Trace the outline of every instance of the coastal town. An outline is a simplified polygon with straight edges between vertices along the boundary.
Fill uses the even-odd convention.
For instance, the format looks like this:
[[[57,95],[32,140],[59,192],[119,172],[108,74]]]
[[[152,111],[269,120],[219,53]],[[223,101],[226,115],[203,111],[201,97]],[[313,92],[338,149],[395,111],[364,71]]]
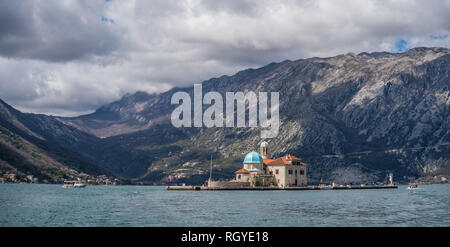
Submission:
[[[194,186],[179,186],[175,185],[167,186],[167,190],[188,189],[205,189],[209,190],[232,189],[325,189],[330,188],[334,189],[357,188],[372,188],[374,184],[370,185],[362,184],[357,185],[347,184],[338,184],[334,182],[330,184],[326,184],[321,182],[317,185],[308,185],[307,178],[308,165],[299,158],[289,154],[275,158],[271,156],[268,142],[264,141],[259,144],[259,152],[252,151],[246,154],[243,161],[243,168],[236,170],[234,179],[226,181],[222,180],[216,181],[212,180],[211,175],[206,183],[202,187]],[[74,173],[70,175],[54,177],[50,179],[40,179],[36,176],[30,174],[16,173],[13,171],[0,171],[0,183],[31,184],[62,184],[66,181],[74,181],[89,185],[122,185],[126,184],[145,185],[141,182],[134,182],[127,180],[122,180],[110,175],[102,174],[97,176],[84,173]],[[450,182],[447,176],[441,175],[419,177],[409,183],[411,184],[446,184]],[[384,184],[378,181],[376,188],[382,188],[383,185],[396,186],[390,173],[390,179]],[[204,174],[208,173],[205,170]]]
[[[36,184],[40,183],[45,184],[61,184],[65,181],[69,179],[70,180],[75,180],[85,184],[94,185],[117,185],[121,184],[121,180],[111,176],[108,176],[104,174],[96,176],[89,175],[87,174],[81,173],[79,177],[57,178],[51,181],[47,179],[40,180],[36,176],[30,175],[18,175],[15,173],[10,172],[6,172],[2,174],[0,172],[0,183],[6,183],[29,184]]]

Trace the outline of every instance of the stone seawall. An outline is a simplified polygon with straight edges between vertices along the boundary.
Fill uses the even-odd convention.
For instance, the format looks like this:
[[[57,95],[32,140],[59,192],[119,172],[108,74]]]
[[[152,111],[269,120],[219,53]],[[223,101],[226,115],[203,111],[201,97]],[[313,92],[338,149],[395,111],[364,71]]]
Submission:
[[[283,188],[275,187],[262,187],[240,186],[236,185],[238,184],[230,185],[228,184],[225,186],[208,187],[204,186],[167,186],[166,189],[169,190],[254,190],[258,191],[269,190],[349,190],[362,189],[366,190],[375,189],[396,189],[399,187],[395,186],[386,185],[380,186],[365,186],[331,187],[310,186],[300,187],[287,187]]]
[[[208,183],[208,188],[225,188],[229,189],[236,188],[246,188],[251,187],[250,182],[246,182],[228,181],[210,181],[209,185]]]

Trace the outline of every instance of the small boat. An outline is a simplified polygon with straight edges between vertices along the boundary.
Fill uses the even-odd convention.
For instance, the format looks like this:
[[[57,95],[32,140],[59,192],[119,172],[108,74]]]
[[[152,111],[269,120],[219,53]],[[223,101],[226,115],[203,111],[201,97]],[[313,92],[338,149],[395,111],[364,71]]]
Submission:
[[[86,187],[86,184],[83,183],[78,181],[64,181],[64,183],[62,187],[65,188],[82,188]]]
[[[410,184],[408,188],[410,189],[414,189],[418,188],[418,185],[416,184]]]

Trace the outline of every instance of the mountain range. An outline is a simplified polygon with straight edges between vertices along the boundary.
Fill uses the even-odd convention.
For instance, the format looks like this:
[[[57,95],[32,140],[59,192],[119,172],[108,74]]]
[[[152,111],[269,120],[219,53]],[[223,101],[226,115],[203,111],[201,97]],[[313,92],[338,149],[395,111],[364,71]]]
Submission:
[[[389,172],[393,172],[396,181],[405,182],[424,176],[450,175],[450,49],[436,47],[430,48],[420,47],[401,53],[380,52],[355,54],[351,53],[327,58],[316,57],[269,64],[261,68],[243,70],[233,75],[210,79],[202,82],[203,94],[215,90],[223,95],[227,92],[279,92],[280,127],[278,136],[268,140],[271,155],[275,157],[290,154],[301,158],[308,165],[308,178],[311,184],[322,179],[327,182],[335,181],[341,183],[363,183],[383,181]],[[24,176],[30,174],[52,182],[58,178],[77,177],[81,174],[108,174],[134,183],[155,184],[184,183],[201,184],[208,178],[211,156],[213,161],[213,179],[228,179],[234,176],[234,171],[242,167],[242,161],[246,153],[257,150],[260,142],[260,128],[174,128],[170,121],[171,113],[177,105],[171,105],[171,97],[175,92],[183,91],[193,96],[193,86],[184,88],[174,88],[161,94],[151,94],[140,92],[126,95],[121,99],[101,107],[91,114],[74,117],[58,117],[27,113],[22,113],[0,100],[0,172],[4,174],[13,171]]]

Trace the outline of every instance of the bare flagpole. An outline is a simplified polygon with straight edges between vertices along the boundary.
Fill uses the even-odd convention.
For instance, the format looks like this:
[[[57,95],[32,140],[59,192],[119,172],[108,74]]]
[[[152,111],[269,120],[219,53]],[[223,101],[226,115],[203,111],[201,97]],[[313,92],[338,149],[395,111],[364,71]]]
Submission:
[[[210,167],[210,175],[208,183],[208,187],[209,186],[211,185],[212,177],[212,155],[211,153]]]

